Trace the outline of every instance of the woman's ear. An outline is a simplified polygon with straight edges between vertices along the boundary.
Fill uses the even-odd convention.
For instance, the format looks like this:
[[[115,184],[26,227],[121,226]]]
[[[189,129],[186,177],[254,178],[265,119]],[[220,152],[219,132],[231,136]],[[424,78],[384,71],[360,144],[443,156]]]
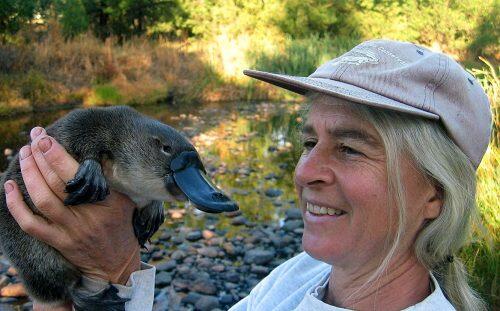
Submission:
[[[438,185],[432,185],[431,183],[430,187],[432,188],[430,192],[426,203],[424,207],[423,215],[426,220],[431,220],[437,218],[440,214],[443,205],[443,201],[444,193],[442,188]]]

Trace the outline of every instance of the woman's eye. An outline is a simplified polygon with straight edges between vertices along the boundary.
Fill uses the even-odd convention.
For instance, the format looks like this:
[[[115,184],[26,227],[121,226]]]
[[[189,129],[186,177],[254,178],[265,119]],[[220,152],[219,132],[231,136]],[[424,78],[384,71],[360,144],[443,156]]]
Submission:
[[[316,141],[311,140],[307,140],[303,142],[303,145],[304,149],[309,150],[313,149],[315,147],[316,143]]]
[[[340,151],[345,154],[350,155],[363,155],[362,153],[346,145],[340,145]]]

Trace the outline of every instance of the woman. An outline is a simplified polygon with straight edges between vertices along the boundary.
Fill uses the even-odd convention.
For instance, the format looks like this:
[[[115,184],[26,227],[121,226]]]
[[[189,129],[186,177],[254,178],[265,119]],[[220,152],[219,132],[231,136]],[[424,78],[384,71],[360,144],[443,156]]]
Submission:
[[[245,71],[248,75],[302,94],[309,93],[311,104],[302,133],[304,151],[295,169],[295,182],[304,218],[303,253],[280,266],[254,288],[250,295],[234,306],[232,310],[461,310],[483,310],[484,305],[467,283],[464,267],[454,255],[463,244],[469,230],[471,217],[476,213],[475,198],[475,171],[488,145],[491,125],[491,116],[487,97],[477,82],[455,62],[448,57],[411,44],[385,40],[375,40],[362,43],[349,52],[321,66],[308,78],[288,76],[256,71]]]
[[[248,296],[231,309],[237,310],[455,310],[484,310],[482,303],[467,284],[463,266],[454,255],[462,245],[469,229],[471,216],[475,213],[475,171],[487,147],[491,123],[491,114],[486,96],[478,83],[455,62],[448,57],[408,43],[383,40],[363,42],[349,52],[321,66],[309,77],[296,77],[246,70],[248,75],[308,96],[310,105],[302,132],[304,151],[296,168],[295,180],[305,222],[303,244],[305,252],[285,262],[256,286]],[[78,218],[66,220],[62,216],[49,225],[29,212],[23,203],[15,184],[8,182],[5,186],[11,188],[7,195],[10,211],[25,230],[58,249],[92,278],[124,282],[130,276],[128,287],[130,303],[126,309],[134,310],[131,304],[152,303],[152,294],[144,294],[147,285],[141,290],[134,284],[146,284],[152,289],[154,282],[142,281],[153,268],[139,267],[138,259],[121,251],[133,246],[128,239],[121,240],[116,236],[130,236],[131,225],[114,228],[103,225],[97,227],[103,236],[99,237],[84,228],[76,230],[75,226],[88,218],[77,209]],[[55,141],[45,154],[39,150],[38,143],[47,138],[43,132],[32,144],[32,156],[25,157],[21,164],[25,169],[23,175],[25,180],[35,179],[58,194],[47,199],[49,190],[29,195],[39,197],[47,213],[61,214],[62,207],[55,209],[50,208],[59,198],[61,186],[76,170],[76,166]],[[110,201],[108,212],[124,211],[118,221],[127,223],[129,205],[120,206],[117,201]],[[115,252],[108,244],[115,244],[117,261],[112,264],[96,254]],[[78,256],[74,255],[74,245],[82,245]],[[50,230],[55,226],[62,229],[63,235]],[[114,243],[104,242],[109,234]]]

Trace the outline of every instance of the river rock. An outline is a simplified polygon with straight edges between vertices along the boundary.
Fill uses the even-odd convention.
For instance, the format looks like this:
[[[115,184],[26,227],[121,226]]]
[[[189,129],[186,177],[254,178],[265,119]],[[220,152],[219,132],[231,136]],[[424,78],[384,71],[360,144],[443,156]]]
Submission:
[[[202,296],[201,294],[194,292],[189,292],[186,296],[182,298],[181,302],[186,304],[190,304],[194,305]]]
[[[223,272],[225,270],[225,266],[223,265],[215,265],[211,267],[211,270],[218,273]]]
[[[248,222],[246,218],[243,216],[238,216],[234,218],[231,222],[232,225],[237,226],[243,225],[247,223]]]
[[[18,274],[18,273],[16,269],[12,266],[10,266],[7,271],[6,274],[11,277],[19,275]]]
[[[176,260],[169,260],[169,261],[157,263],[155,266],[158,271],[171,271],[177,267],[177,263]]]
[[[289,208],[285,211],[286,219],[293,220],[297,219],[301,220],[302,218],[302,213],[300,209],[298,208]]]
[[[264,266],[258,265],[252,265],[251,268],[251,272],[256,274],[263,275],[268,274],[270,269]]]
[[[169,296],[166,289],[163,289],[158,295],[155,299],[152,311],[161,311],[168,310],[169,308]]]
[[[161,235],[160,234],[159,240],[164,241],[168,241],[172,236],[173,235],[169,232],[164,231]]]
[[[294,231],[295,229],[302,228],[303,226],[303,221],[301,220],[287,220],[289,221],[285,221],[285,223],[283,226],[283,230],[288,231]]]
[[[1,275],[0,278],[0,288],[2,288],[6,286],[10,281],[10,278],[9,277],[5,275]]]
[[[217,288],[214,282],[211,280],[207,278],[197,278],[193,283],[193,284],[190,289],[199,293],[211,295],[215,294],[217,292]]]
[[[172,253],[171,258],[175,260],[181,260],[185,258],[186,256],[187,258],[187,256],[186,252],[185,252],[181,250],[177,250]]]
[[[269,262],[273,259],[275,255],[275,251],[273,250],[256,249],[252,249],[248,251],[246,251],[244,258],[245,263],[252,264],[261,265],[265,264]]]
[[[265,195],[272,198],[275,197],[276,197],[280,196],[283,192],[282,190],[278,189],[270,188],[272,189],[268,189],[265,191]]]
[[[217,257],[219,255],[219,251],[218,248],[214,247],[204,247],[197,250],[200,255],[208,257],[213,258]]]
[[[214,296],[210,296],[204,295],[195,303],[195,308],[200,311],[210,311],[214,309],[219,307],[219,299]]]
[[[17,283],[13,284],[10,284],[4,287],[0,290],[0,295],[3,297],[26,297],[27,295],[26,291],[22,283]]]
[[[187,280],[177,278],[173,280],[172,283],[173,286],[176,291],[184,291],[188,289],[189,288],[189,284]]]
[[[232,271],[225,273],[223,276],[224,279],[230,282],[235,283],[239,283],[240,281],[240,274],[233,271]]]
[[[228,294],[223,294],[225,295],[220,296],[219,301],[222,305],[228,305],[232,304],[234,300],[232,295]]]
[[[192,242],[200,240],[203,237],[201,231],[197,230],[193,231],[192,231],[187,234],[186,237],[187,240]]]
[[[155,284],[156,286],[163,287],[169,285],[172,281],[172,276],[168,273],[164,271],[163,271],[159,273],[158,273],[155,278]]]
[[[210,239],[211,239],[217,235],[212,231],[210,230],[203,230],[202,233],[203,238],[207,240]]]

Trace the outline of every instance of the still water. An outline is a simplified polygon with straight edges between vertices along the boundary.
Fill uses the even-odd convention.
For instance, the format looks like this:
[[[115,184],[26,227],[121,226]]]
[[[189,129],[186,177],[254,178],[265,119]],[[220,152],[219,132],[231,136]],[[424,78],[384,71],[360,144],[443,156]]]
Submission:
[[[215,103],[181,107],[151,106],[136,108],[141,112],[172,126],[184,133],[192,142],[200,153],[202,159],[214,182],[238,203],[243,214],[249,221],[256,223],[278,222],[283,215],[285,209],[296,204],[296,198],[293,188],[293,168],[300,151],[300,144],[296,143],[297,130],[301,120],[299,110],[299,105],[291,103]],[[13,149],[15,153],[27,141],[30,129],[37,125],[46,126],[70,111],[68,110],[31,114],[8,120],[0,120],[0,150]],[[180,218],[184,224],[190,227],[204,227],[205,217],[197,217],[196,211],[181,204],[166,205],[168,214],[165,226],[175,225],[176,218]],[[219,217],[217,224],[217,228],[227,230],[229,235],[236,233],[237,227],[231,226],[229,218]],[[6,156],[0,155],[0,171],[5,170],[7,163]]]

